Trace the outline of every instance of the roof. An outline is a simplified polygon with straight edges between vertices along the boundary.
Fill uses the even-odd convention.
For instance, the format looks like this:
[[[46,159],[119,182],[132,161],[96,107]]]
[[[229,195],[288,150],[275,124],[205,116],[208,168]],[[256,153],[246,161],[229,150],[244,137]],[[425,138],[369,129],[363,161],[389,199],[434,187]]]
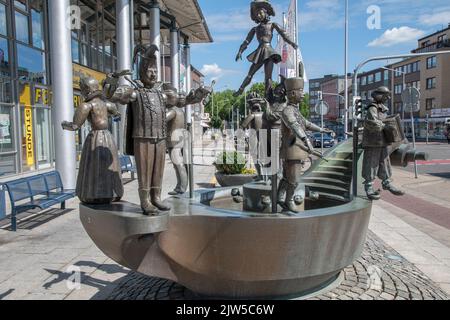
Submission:
[[[172,15],[176,18],[178,27],[182,28],[182,32],[189,37],[189,43],[207,43],[214,42],[204,16],[197,0],[158,0],[162,10]]]
[[[447,28],[443,28],[442,30],[437,31],[422,38],[418,39],[418,43],[419,42],[428,38],[434,36],[438,34],[446,31],[450,29],[450,22]]]

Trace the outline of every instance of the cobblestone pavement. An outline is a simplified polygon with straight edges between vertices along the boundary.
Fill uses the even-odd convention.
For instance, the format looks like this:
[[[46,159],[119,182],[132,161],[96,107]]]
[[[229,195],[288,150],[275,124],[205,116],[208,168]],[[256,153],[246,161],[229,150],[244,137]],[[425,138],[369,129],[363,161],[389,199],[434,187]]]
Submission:
[[[339,286],[328,292],[310,299],[313,300],[433,300],[450,299],[447,295],[411,263],[401,257],[398,253],[388,246],[376,235],[369,231],[364,250],[360,259],[344,270],[343,280]],[[150,277],[135,272],[131,272],[122,278],[116,288],[107,299],[114,300],[171,300],[200,299],[196,295],[180,285],[168,280]]]

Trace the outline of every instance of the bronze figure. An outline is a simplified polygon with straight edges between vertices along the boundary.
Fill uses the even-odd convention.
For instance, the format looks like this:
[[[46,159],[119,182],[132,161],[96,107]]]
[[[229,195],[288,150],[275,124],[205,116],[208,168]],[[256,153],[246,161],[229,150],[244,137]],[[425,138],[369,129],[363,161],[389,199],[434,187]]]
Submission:
[[[258,155],[258,150],[261,150],[260,132],[263,128],[263,123],[264,121],[263,116],[262,105],[266,101],[260,97],[256,92],[251,92],[246,98],[248,103],[250,107],[251,113],[247,117],[241,124],[242,128],[247,129],[251,129],[249,140],[250,138],[249,144],[250,148],[255,148],[256,150],[253,149],[249,151],[251,155],[256,155],[257,159],[254,159],[254,164],[257,171],[258,176],[258,180],[262,180],[262,175],[261,166]]]
[[[84,143],[80,161],[76,187],[76,193],[81,202],[91,204],[102,204],[109,203],[113,201],[119,201],[123,195],[123,186],[121,176],[121,170],[118,158],[118,151],[112,136],[108,128],[108,117],[112,116],[120,119],[120,114],[117,109],[116,105],[104,99],[102,91],[100,90],[98,81],[92,78],[81,78],[80,83],[80,87],[84,102],[77,108],[72,122],[62,121],[63,130],[76,131],[80,129],[87,119],[90,124],[92,129]]]
[[[390,160],[390,156],[388,148],[390,144],[386,139],[384,132],[388,109],[384,104],[390,99],[390,90],[386,87],[380,87],[372,93],[373,100],[367,108],[364,124],[363,138],[362,145],[364,149],[362,176],[364,180],[365,190],[369,200],[380,200],[380,192],[375,190],[373,184],[377,176],[382,182],[382,188],[389,191],[393,194],[399,196],[405,193],[391,184],[392,172]]]
[[[271,44],[274,30],[276,30],[283,39],[293,47],[296,49],[298,48],[297,44],[292,41],[280,25],[276,23],[270,22],[270,17],[275,16],[275,12],[269,1],[265,0],[254,0],[251,4],[251,19],[259,25],[251,29],[246,39],[242,44],[236,57],[236,61],[242,59],[242,55],[252,41],[255,35],[259,43],[257,50],[252,53],[247,57],[248,61],[252,63],[248,74],[238,91],[233,95],[238,96],[242,94],[247,86],[250,84],[253,77],[260,68],[264,66],[265,70],[265,88],[267,93],[272,86],[272,76],[274,64],[279,64],[282,60],[281,55],[275,51]]]
[[[158,48],[154,45],[145,46],[140,45],[135,48],[134,61],[140,56],[139,73],[140,80],[133,81],[126,77],[125,78],[132,86],[125,85],[118,86],[119,77],[124,76],[126,72],[108,75],[106,92],[111,99],[122,104],[128,104],[127,111],[126,154],[135,156],[138,175],[140,201],[144,214],[156,214],[160,211],[170,211],[170,207],[161,201],[161,190],[165,164],[167,129],[166,109],[167,97],[164,92],[169,86],[157,81],[158,68],[156,55]],[[192,104],[199,103],[211,91],[202,87],[192,91],[186,98],[186,104]]]
[[[185,194],[188,186],[188,177],[187,168],[185,164],[186,163],[183,158],[185,156],[184,149],[186,140],[184,135],[185,133],[185,113],[182,108],[185,104],[186,97],[182,94],[178,94],[176,88],[171,88],[165,92],[167,97],[166,106],[167,107],[166,116],[168,129],[167,144],[167,149],[175,171],[177,179],[177,184],[174,190],[168,193],[171,195]]]
[[[282,141],[280,157],[283,161],[283,178],[280,182],[278,191],[279,197],[279,204],[286,210],[294,212],[298,212],[296,207],[299,200],[294,201],[295,192],[298,186],[305,160],[312,154],[316,154],[320,156],[321,154],[315,151],[306,133],[307,130],[324,133],[333,133],[328,129],[324,129],[317,126],[305,119],[301,114],[299,108],[299,104],[303,99],[304,79],[299,77],[284,80],[288,103],[281,113],[282,124],[281,131]]]

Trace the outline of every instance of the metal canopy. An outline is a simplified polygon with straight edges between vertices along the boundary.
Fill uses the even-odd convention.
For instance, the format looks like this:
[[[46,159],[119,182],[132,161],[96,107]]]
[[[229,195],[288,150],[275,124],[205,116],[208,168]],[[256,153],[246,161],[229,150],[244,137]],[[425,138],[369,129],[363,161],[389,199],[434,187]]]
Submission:
[[[207,24],[197,0],[158,0],[162,10],[174,16],[177,22],[177,26],[182,29],[183,34],[189,37],[189,43],[208,43],[213,42],[213,40],[208,27]]]

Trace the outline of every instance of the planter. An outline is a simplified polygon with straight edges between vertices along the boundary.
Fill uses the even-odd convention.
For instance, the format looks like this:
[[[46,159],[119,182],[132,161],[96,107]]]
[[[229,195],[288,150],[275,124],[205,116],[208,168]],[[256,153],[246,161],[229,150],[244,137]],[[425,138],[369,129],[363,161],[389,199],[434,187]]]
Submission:
[[[217,172],[215,174],[216,179],[220,186],[225,187],[236,186],[240,186],[249,183],[253,182],[256,179],[257,175],[255,174],[233,174],[229,175]]]

